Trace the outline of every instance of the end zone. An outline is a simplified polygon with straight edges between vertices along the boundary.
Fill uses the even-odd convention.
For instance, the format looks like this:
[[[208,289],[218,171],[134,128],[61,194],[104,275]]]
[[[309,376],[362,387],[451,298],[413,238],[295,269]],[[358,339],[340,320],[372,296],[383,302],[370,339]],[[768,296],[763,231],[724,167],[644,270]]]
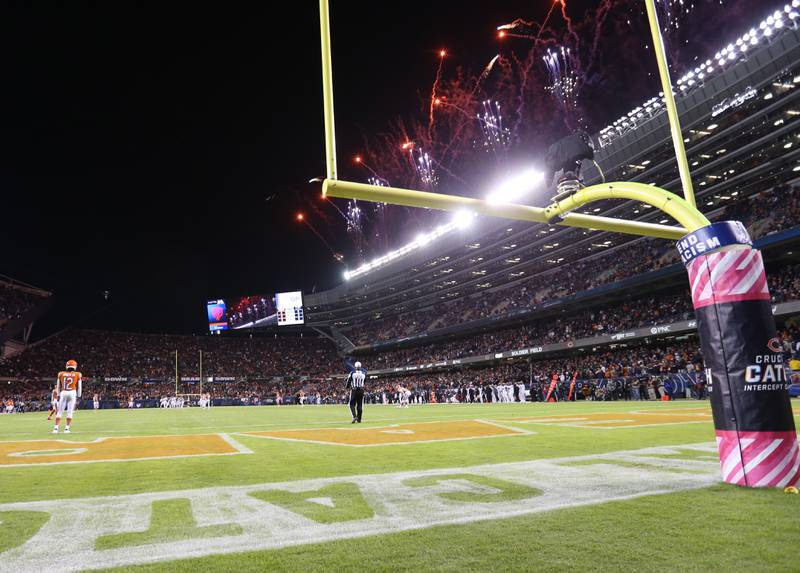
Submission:
[[[409,423],[378,427],[361,427],[306,429],[244,433],[243,435],[270,439],[332,445],[342,445],[354,447],[363,447],[451,441],[523,435],[529,435],[535,432],[487,421],[477,420],[446,421]]]
[[[130,461],[209,456],[248,454],[253,452],[226,434],[200,434],[194,435],[104,437],[85,442],[50,439],[0,442],[0,467],[15,467],[41,465]]]

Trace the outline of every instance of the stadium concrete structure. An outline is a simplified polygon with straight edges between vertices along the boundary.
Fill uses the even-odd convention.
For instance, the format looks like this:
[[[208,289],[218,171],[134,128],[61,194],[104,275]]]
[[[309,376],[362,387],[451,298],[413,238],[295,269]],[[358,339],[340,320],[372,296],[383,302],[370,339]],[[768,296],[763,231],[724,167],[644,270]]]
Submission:
[[[491,363],[518,357],[520,348],[499,349],[494,355],[458,358],[438,364],[425,359],[425,344],[549,318],[567,318],[571,312],[631,299],[644,293],[668,293],[687,287],[685,271],[671,242],[606,232],[564,228],[546,224],[481,218],[466,227],[451,225],[417,241],[415,245],[346,273],[346,280],[337,288],[306,296],[308,324],[330,332],[342,351],[363,356],[398,348],[419,347],[419,364],[370,372],[374,375],[427,369],[460,367],[471,362]],[[787,203],[797,196],[795,184],[800,178],[800,35],[793,25],[776,29],[769,40],[752,45],[741,39],[677,81],[676,94],[699,207],[711,221],[730,217],[730,212],[748,203],[758,205],[764,195],[776,191]],[[629,180],[680,192],[680,182],[665,112],[658,95],[593,136],[597,161],[607,180]],[[563,296],[568,286],[547,283],[547,278],[579,262],[599,262],[610,275],[633,248],[655,253],[653,270],[645,269],[622,280]],[[524,349],[524,354],[544,355],[644,340],[649,342],[689,335],[697,325],[688,321],[605,335],[593,340]],[[791,221],[776,230],[769,220],[780,213],[749,222],[756,246],[763,251],[770,272],[796,260],[800,228]],[[668,222],[661,212],[637,201],[592,203],[590,213],[655,223]],[[381,320],[390,323],[411,312],[424,317],[412,328],[397,329],[394,337],[363,344],[356,334]],[[476,307],[489,292],[498,296],[487,317],[469,320],[469,305],[454,323],[448,323],[442,312],[456,302],[473,299]],[[530,300],[544,298],[547,302],[510,307],[500,292],[523,287],[531,284]],[[779,322],[799,311],[795,303],[774,307]],[[584,169],[588,184],[600,182],[599,171],[588,163]],[[735,52],[743,42],[748,49]]]
[[[0,358],[13,355],[22,351],[29,342],[34,324],[52,305],[52,293],[6,276],[0,275],[0,323]]]

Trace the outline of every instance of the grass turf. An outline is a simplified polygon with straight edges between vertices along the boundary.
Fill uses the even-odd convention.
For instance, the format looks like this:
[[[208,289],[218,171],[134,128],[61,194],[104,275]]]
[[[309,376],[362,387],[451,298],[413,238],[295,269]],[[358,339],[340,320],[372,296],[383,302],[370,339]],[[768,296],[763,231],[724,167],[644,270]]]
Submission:
[[[773,491],[756,491],[721,485],[711,488],[479,523],[439,527],[367,538],[126,568],[163,571],[248,570],[499,570],[564,570],[585,569],[626,570],[797,570],[800,497]],[[652,446],[712,442],[712,423],[669,425],[608,430],[518,423],[515,418],[576,415],[594,412],[681,411],[690,408],[708,408],[707,402],[578,403],[566,404],[434,405],[404,409],[382,406],[367,407],[364,426],[444,420],[486,419],[530,430],[535,434],[485,439],[363,448],[280,441],[236,435],[235,439],[255,452],[251,455],[124,462],[0,468],[0,503],[100,496],[439,468],[457,469],[467,466],[611,452]],[[72,436],[58,436],[78,442],[104,436],[157,435],[338,427],[349,427],[349,412],[340,407],[231,408],[79,412]],[[184,535],[197,536],[197,527],[179,504],[160,509],[155,529],[101,542],[115,547]],[[42,414],[0,416],[0,440],[48,439],[50,426]],[[269,501],[299,512],[306,511],[335,522],[335,515],[297,495]],[[21,511],[19,532],[38,530],[42,517]],[[347,511],[367,512],[354,497],[336,488],[327,495],[353,501]],[[12,546],[13,534],[0,549]]]
[[[648,497],[508,519],[453,526],[445,526],[394,534],[268,551],[234,554],[132,567],[114,568],[116,572],[150,573],[223,571],[236,568],[237,572],[276,571],[543,571],[709,571],[796,572],[798,568],[797,532],[800,525],[800,496],[789,496],[775,490],[745,490],[735,486],[721,485],[701,490]]]

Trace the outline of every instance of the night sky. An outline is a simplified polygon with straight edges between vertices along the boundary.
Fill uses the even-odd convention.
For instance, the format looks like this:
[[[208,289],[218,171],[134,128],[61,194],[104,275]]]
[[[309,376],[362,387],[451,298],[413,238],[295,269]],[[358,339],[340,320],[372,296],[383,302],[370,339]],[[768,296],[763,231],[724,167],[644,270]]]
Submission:
[[[293,218],[317,199],[319,189],[307,181],[324,173],[317,1],[284,2],[279,17],[267,2],[241,9],[221,4],[212,9],[200,4],[106,2],[94,7],[69,6],[4,9],[0,38],[3,86],[0,92],[0,181],[2,197],[0,272],[56,293],[57,307],[36,329],[39,336],[68,324],[156,332],[206,332],[204,305],[206,298],[300,289],[309,292],[338,284],[343,268],[310,231]],[[340,176],[364,180],[350,160],[370,134],[385,129],[392,118],[419,110],[421,98],[430,88],[440,48],[448,49],[448,66],[480,69],[498,50],[494,27],[518,17],[541,20],[550,3],[525,1],[392,3],[356,0],[331,0]],[[588,114],[594,131],[659,90],[653,62],[642,57],[646,37],[630,37],[610,22],[604,30],[599,64],[586,90],[595,104]],[[725,27],[708,18],[689,18],[680,33],[704,38],[695,48],[702,56],[753,24],[748,19],[782,2],[708,2],[702,9],[725,20]],[[314,224],[356,266],[342,224],[319,219]],[[577,20],[598,1],[571,1],[567,11]],[[424,229],[409,229],[409,237],[396,236],[398,243]]]

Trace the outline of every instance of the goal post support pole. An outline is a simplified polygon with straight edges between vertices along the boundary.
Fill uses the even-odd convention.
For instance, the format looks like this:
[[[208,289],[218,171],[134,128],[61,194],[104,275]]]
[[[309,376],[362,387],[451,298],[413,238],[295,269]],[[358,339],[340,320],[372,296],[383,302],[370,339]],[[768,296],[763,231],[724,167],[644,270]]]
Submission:
[[[678,242],[677,247],[687,270],[702,352],[706,366],[705,377],[711,403],[722,476],[725,482],[746,487],[785,487],[797,484],[800,479],[800,452],[788,389],[790,384],[784,361],[782,344],[776,329],[762,255],[753,246],[746,228],[740,222],[722,221],[699,229]]]

